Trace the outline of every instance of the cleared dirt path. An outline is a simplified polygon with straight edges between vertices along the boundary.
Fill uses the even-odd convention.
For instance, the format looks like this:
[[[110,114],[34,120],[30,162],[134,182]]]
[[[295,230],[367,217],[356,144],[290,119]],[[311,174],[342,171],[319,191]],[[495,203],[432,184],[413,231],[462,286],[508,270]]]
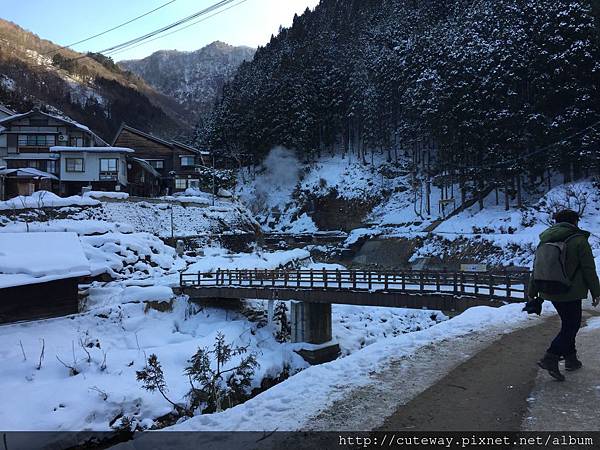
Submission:
[[[356,388],[308,421],[302,429],[321,431],[336,430],[369,431],[381,427],[387,418],[393,415],[401,408],[430,387],[439,383],[450,373],[461,365],[485,350],[495,341],[515,331],[514,324],[499,324],[482,330],[477,330],[457,338],[443,340],[421,348],[409,356],[393,359],[388,366],[373,374],[373,382],[365,386]],[[522,323],[522,327],[534,327],[544,322],[549,316],[545,314],[540,318]],[[447,386],[447,390],[462,391],[462,383],[452,383],[456,386]],[[418,424],[412,424],[412,430],[419,429]]]
[[[540,371],[535,382],[535,386],[529,397],[529,408],[523,420],[522,429],[529,431],[596,431],[600,429],[600,312],[596,310],[589,310],[584,312],[584,316],[589,315],[587,322],[588,326],[582,328],[577,339],[579,357],[584,365],[583,369],[573,372],[566,372],[567,382],[563,383],[555,383],[544,373]]]
[[[440,380],[407,403],[386,419],[380,430],[459,431],[516,431],[520,429],[522,419],[528,407],[527,399],[534,385],[538,370],[536,362],[544,352],[559,326],[559,319],[555,315],[535,326],[518,330],[502,337],[451,371]]]

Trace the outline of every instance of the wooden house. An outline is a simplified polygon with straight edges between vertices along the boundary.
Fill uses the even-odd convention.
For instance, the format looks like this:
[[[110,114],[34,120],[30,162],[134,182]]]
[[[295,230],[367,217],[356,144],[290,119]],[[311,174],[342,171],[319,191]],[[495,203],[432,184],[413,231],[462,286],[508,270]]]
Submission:
[[[51,190],[60,194],[74,194],[80,192],[83,185],[90,185],[97,190],[118,190],[117,186],[125,188],[127,184],[126,177],[125,154],[133,151],[128,149],[122,150],[110,148],[107,143],[85,126],[70,119],[34,109],[26,113],[11,115],[0,120],[0,160],[3,160],[7,171],[4,175],[6,197],[21,195],[29,195],[39,189]],[[61,158],[61,152],[68,153],[67,157]]]
[[[0,233],[0,323],[30,320],[78,313],[78,285],[80,277],[90,276],[90,267],[77,234],[65,232],[39,233]]]
[[[145,160],[133,156],[128,159],[128,190],[130,195],[142,197],[155,197],[160,195],[161,191],[161,175]]]
[[[135,152],[135,157],[148,162],[160,175],[162,192],[168,194],[185,190],[189,188],[199,188],[200,182],[197,169],[201,166],[206,166],[206,158],[208,153],[178,142],[165,140],[126,125],[122,124],[111,145],[132,148]]]

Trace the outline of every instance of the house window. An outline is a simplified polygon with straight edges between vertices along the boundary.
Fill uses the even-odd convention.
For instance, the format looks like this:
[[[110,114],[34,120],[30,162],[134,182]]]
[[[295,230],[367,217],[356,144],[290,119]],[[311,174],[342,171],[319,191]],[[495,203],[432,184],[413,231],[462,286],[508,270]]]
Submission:
[[[159,170],[164,169],[164,160],[150,160],[149,163],[153,168]]]
[[[54,174],[58,173],[57,168],[56,161],[52,160],[48,160],[50,161],[47,161],[47,172],[50,173]]]
[[[180,157],[182,167],[187,167],[194,166],[195,164],[195,157],[193,156],[184,156]]]
[[[66,172],[84,172],[84,162],[83,158],[67,158],[66,161]]]
[[[45,135],[38,134],[34,135],[18,135],[18,146],[43,147],[49,147],[55,145],[55,135]]]
[[[69,146],[74,147],[83,147],[84,145],[84,141],[83,137],[82,137],[73,136],[69,137]]]
[[[189,188],[198,189],[200,188],[200,180],[198,179],[189,179],[188,182]]]
[[[177,178],[175,180],[175,189],[186,189],[187,187],[187,179]]]
[[[119,160],[114,158],[108,159],[100,159],[100,180],[112,180],[117,179],[118,175],[118,166]]]

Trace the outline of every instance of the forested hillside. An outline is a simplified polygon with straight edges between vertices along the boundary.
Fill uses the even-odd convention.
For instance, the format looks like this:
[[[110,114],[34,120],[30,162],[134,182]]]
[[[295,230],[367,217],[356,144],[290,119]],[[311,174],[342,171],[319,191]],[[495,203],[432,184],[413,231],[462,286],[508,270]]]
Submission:
[[[222,92],[223,85],[232,78],[238,67],[243,61],[252,59],[255,49],[243,46],[235,47],[222,42],[216,41],[198,50],[191,52],[183,52],[175,50],[165,50],[156,52],[144,59],[120,61],[119,66],[138,75],[151,86],[161,93],[173,98],[185,108],[187,116],[195,123],[208,117],[212,111]]]
[[[0,19],[0,102],[20,112],[30,110],[34,104],[38,104],[55,112],[63,113],[87,125],[109,142],[123,121],[147,131],[184,141],[191,136],[191,127],[186,121],[182,107],[174,100],[156,92],[140,78],[119,68],[111,59],[99,54],[81,54],[44,40],[14,24]]]
[[[482,191],[492,184],[505,184],[515,173],[531,175],[539,180],[550,167],[570,179],[598,166],[600,127],[593,127],[600,118],[600,95],[598,83],[600,73],[599,2],[591,0],[453,0],[445,2],[430,0],[323,0],[314,11],[307,11],[257,52],[253,61],[242,64],[236,77],[225,88],[224,99],[216,111],[212,123],[198,134],[213,147],[242,159],[261,158],[276,144],[295,149],[307,157],[326,151],[352,153],[368,163],[371,152],[384,152],[391,161],[399,155],[414,155],[429,174],[449,176],[449,185],[459,179],[469,190]]]

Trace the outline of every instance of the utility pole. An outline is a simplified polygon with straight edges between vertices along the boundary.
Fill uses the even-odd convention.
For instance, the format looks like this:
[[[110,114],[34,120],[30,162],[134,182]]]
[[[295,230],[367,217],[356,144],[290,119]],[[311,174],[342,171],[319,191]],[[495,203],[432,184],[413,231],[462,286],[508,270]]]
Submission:
[[[213,192],[212,201],[212,206],[215,206],[216,189],[215,176],[215,160],[214,151],[211,152],[212,158],[212,194]]]
[[[171,238],[173,241],[174,237],[174,225],[173,204],[171,204],[170,207],[170,213],[171,231]]]

